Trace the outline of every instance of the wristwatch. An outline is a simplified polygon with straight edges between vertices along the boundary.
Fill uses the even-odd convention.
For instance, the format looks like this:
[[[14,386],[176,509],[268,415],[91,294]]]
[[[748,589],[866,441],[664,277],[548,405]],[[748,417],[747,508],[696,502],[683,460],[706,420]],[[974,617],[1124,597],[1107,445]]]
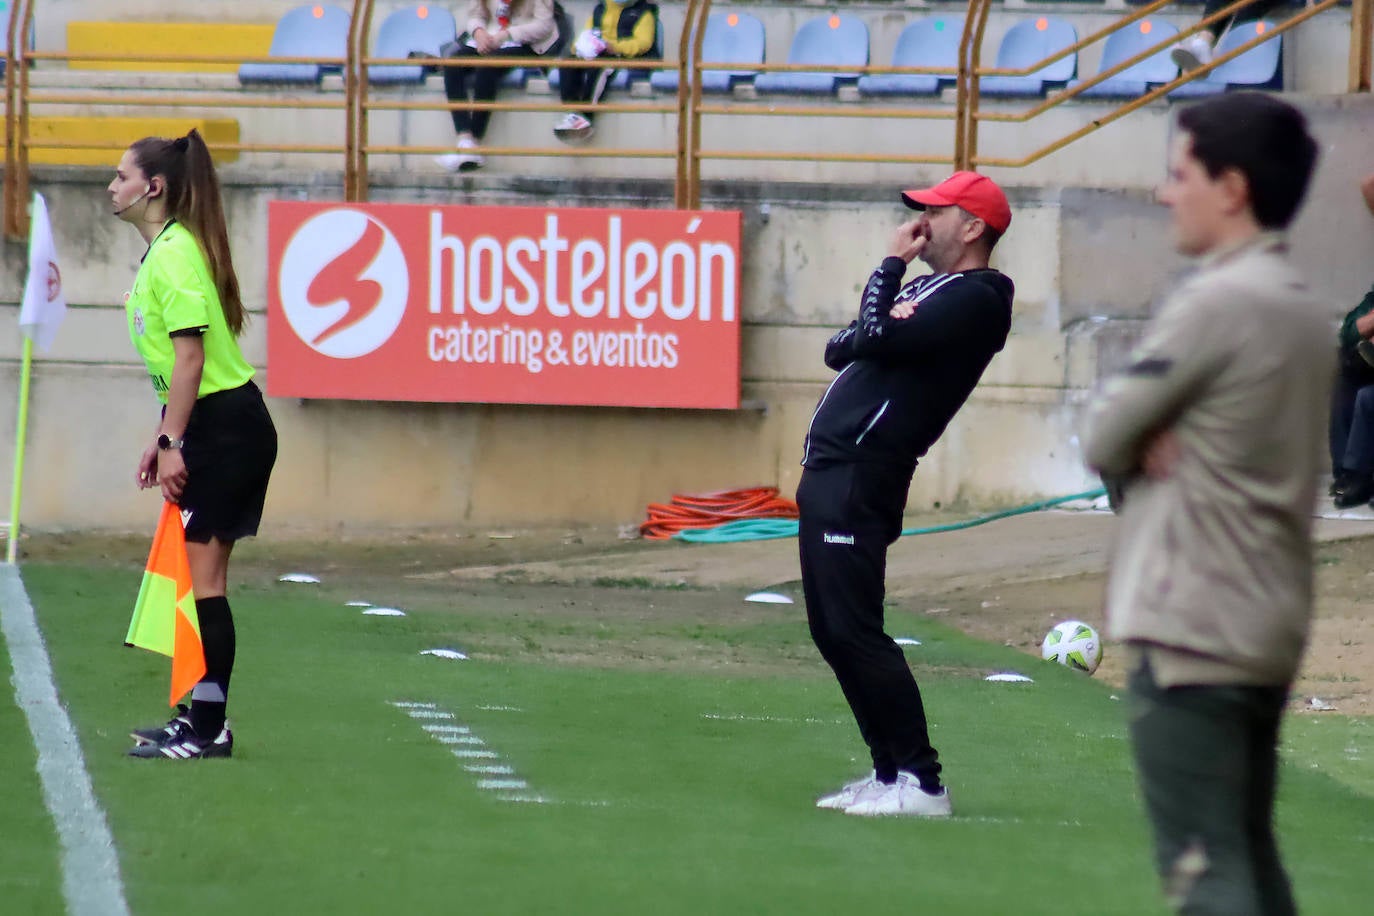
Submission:
[[[160,450],[177,449],[181,449],[184,444],[184,439],[180,438],[176,439],[171,438],[165,434],[160,434],[157,439],[157,446]]]

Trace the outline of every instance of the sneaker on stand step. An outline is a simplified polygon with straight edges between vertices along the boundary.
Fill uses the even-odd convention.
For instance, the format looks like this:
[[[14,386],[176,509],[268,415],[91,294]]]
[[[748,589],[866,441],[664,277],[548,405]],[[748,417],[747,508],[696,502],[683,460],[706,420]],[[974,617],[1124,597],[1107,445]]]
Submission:
[[[1182,72],[1187,73],[1205,66],[1211,62],[1213,55],[1212,39],[1210,33],[1202,32],[1187,37],[1172,48],[1170,52],[1170,58],[1179,67]]]
[[[474,139],[463,137],[457,141],[458,152],[437,156],[435,160],[439,165],[452,172],[466,172],[481,168],[484,164],[484,157],[477,153],[478,147]]]
[[[860,794],[859,798],[844,810],[846,814],[871,817],[884,816],[946,817],[953,814],[948,789],[943,786],[937,794],[929,794],[921,788],[919,780],[912,774],[900,772],[895,783],[882,785],[881,791]]]
[[[823,796],[816,801],[816,808],[842,810],[853,804],[858,795],[865,789],[871,786],[883,785],[877,781],[876,771],[872,771],[869,775],[861,779],[848,783],[836,792]]]
[[[576,113],[568,113],[554,126],[554,132],[557,138],[563,142],[574,143],[584,142],[590,139],[595,133],[595,129],[590,120],[583,115]]]

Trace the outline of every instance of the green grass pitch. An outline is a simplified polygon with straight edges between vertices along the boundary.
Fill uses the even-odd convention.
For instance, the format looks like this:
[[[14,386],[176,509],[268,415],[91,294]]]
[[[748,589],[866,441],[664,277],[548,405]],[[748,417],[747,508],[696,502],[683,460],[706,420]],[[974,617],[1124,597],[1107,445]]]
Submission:
[[[134,914],[359,913],[820,914],[904,909],[929,914],[1163,914],[1125,743],[1124,708],[1108,685],[893,609],[892,625],[924,643],[908,651],[921,683],[958,815],[949,821],[865,820],[812,808],[813,797],[866,770],[861,745],[836,686],[809,644],[800,606],[753,609],[731,595],[632,590],[653,611],[610,616],[593,600],[562,601],[541,586],[511,585],[504,594],[455,586],[405,586],[405,618],[369,617],[343,605],[349,591],[249,579],[234,595],[240,647],[230,709],[238,740],[234,760],[181,763],[127,760],[128,728],[163,719],[168,661],[121,645],[139,572],[36,564],[22,570],[100,802],[109,817],[130,908]],[[1346,916],[1369,908],[1374,825],[1367,719],[1290,719],[1280,807],[1281,838],[1304,913]],[[17,914],[63,913],[58,845],[34,775],[35,751],[21,715],[8,692],[0,701],[0,910]],[[480,779],[520,779],[526,801],[506,801]],[[982,675],[1000,669],[1032,674],[1032,685],[985,683]],[[444,744],[422,726],[438,723],[482,743]],[[414,719],[396,702],[430,704],[453,719]],[[418,654],[428,647],[458,647],[472,659],[453,662]],[[694,618],[688,610],[714,602],[727,612]],[[495,757],[456,757],[464,749],[490,751]],[[464,764],[512,771],[470,773]]]

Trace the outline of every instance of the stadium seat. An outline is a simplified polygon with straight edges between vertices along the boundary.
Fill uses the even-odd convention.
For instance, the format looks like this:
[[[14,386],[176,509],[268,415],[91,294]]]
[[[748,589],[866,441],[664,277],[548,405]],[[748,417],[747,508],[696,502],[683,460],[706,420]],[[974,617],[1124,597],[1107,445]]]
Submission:
[[[1168,94],[1169,99],[1194,98],[1216,94],[1231,88],[1260,89],[1282,89],[1282,35],[1277,35],[1241,55],[1217,67],[1203,77],[1177,87]],[[1238,24],[1222,36],[1214,53],[1219,57],[1273,29],[1274,23],[1267,21],[1251,21]]]
[[[906,26],[899,35],[892,59],[892,66],[957,67],[959,48],[963,27],[962,19],[946,17],[932,17],[918,20]],[[943,82],[954,82],[954,77],[920,74],[876,74],[862,76],[858,81],[858,92],[864,96],[921,96],[938,95]]]
[[[1178,77],[1178,69],[1169,56],[1170,49],[1167,45],[1158,52],[1080,93],[1078,98],[1135,98],[1149,91],[1150,84],[1164,84]],[[1178,28],[1169,22],[1147,18],[1109,36],[1105,44],[1099,72],[1105,71],[1159,43],[1170,39],[1178,33]],[[1070,88],[1080,81],[1070,81]]]
[[[347,56],[350,14],[336,6],[317,5],[296,7],[284,14],[277,24],[269,52],[269,56],[324,58],[342,58]],[[240,66],[238,76],[240,83],[318,83],[325,71],[340,69],[336,65],[260,63],[249,63]]]
[[[765,62],[766,38],[763,22],[749,13],[732,13],[714,12],[709,15],[702,41],[701,57],[703,62],[722,63],[758,64]],[[729,93],[737,83],[754,77],[754,71],[702,70],[702,92]],[[666,92],[677,92],[679,72],[675,69],[655,72],[649,78],[654,89]]]
[[[396,10],[386,17],[379,28],[371,56],[378,58],[404,58],[413,51],[439,57],[441,45],[455,39],[458,30],[453,15],[446,8],[419,5]],[[418,65],[368,65],[368,78],[370,82],[383,84],[422,83],[425,78],[426,68]]]
[[[838,14],[808,20],[800,27],[791,44],[787,59],[787,64],[824,66],[828,65],[863,66],[869,63],[869,34],[866,24],[856,17]],[[839,83],[855,83],[860,74],[800,71],[760,73],[753,82],[757,91],[788,94],[834,94]]]
[[[0,79],[4,76],[7,64],[5,57],[9,50],[8,41],[8,24],[10,12],[8,0],[0,0]],[[32,50],[35,46],[35,22],[31,18],[27,44],[28,49]]]
[[[1041,16],[1016,23],[1005,35],[998,49],[995,66],[999,68],[1022,68],[1033,65],[1077,41],[1076,29],[1064,20]],[[1063,86],[1076,75],[1076,54],[1070,54],[1026,76],[982,76],[979,85],[981,94],[985,96],[1020,97],[1042,96],[1048,88]]]

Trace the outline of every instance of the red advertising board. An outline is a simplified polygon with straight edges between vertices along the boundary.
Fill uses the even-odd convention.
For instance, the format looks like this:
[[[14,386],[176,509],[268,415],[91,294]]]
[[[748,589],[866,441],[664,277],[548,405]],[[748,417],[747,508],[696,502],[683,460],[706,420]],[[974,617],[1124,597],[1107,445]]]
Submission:
[[[736,211],[687,211],[272,202],[268,213],[268,393],[276,397],[737,409],[739,402],[739,328],[740,214]]]

